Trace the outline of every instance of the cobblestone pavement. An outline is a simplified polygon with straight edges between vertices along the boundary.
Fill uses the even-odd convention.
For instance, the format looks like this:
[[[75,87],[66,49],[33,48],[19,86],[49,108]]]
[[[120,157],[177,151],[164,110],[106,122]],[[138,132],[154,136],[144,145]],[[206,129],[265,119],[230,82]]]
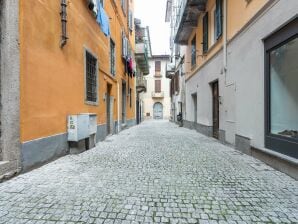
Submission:
[[[162,121],[151,121],[124,131],[98,144],[96,148],[79,155],[69,155],[28,173],[19,176],[9,181],[0,184],[0,223],[102,223],[298,223],[298,182],[283,174],[248,156],[242,154],[213,140],[188,129],[180,128],[168,122]]]

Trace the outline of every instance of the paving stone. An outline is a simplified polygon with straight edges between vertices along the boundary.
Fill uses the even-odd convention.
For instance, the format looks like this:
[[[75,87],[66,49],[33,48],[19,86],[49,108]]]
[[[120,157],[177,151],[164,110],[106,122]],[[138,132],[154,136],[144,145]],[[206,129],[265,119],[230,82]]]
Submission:
[[[13,224],[32,223],[42,224],[47,223],[77,223],[190,223],[226,224],[249,223],[298,223],[298,183],[288,176],[273,169],[257,170],[250,164],[257,164],[266,165],[252,157],[242,154],[227,146],[221,144],[217,141],[199,134],[193,130],[178,127],[166,121],[146,121],[140,125],[123,131],[117,135],[109,137],[107,141],[99,142],[95,148],[78,155],[70,155],[66,156],[32,171],[18,176],[0,184],[0,224],[13,223]]]

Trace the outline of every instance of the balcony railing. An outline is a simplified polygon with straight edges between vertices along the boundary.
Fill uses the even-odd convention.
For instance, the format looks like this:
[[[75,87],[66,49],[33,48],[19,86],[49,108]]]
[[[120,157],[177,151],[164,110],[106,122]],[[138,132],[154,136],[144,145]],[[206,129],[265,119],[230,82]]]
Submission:
[[[164,92],[163,91],[159,92],[153,91],[152,94],[152,98],[164,98]]]
[[[171,78],[175,75],[175,64],[173,63],[169,64],[167,64],[166,69],[166,78],[172,79]]]
[[[137,76],[136,79],[136,88],[138,93],[145,92],[147,91],[147,83],[146,79],[142,76]]]
[[[206,4],[207,0],[181,0],[176,17],[176,19],[174,31],[174,39],[175,43],[183,45],[186,45],[194,27],[198,26],[197,25],[198,15],[199,17],[200,13],[205,12]]]
[[[148,54],[148,50],[146,42],[142,42],[144,43],[137,43],[135,48],[135,52],[136,60],[138,64],[139,68],[140,68],[144,75],[148,75],[149,73],[149,69]]]

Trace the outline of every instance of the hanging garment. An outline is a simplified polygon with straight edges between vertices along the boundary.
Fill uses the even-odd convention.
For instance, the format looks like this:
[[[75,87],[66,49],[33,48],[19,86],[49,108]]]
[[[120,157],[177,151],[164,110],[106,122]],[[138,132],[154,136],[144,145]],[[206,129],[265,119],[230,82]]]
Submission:
[[[106,36],[109,36],[110,34],[110,29],[109,18],[106,13],[104,9],[103,8],[102,3],[101,5],[100,0],[97,0],[97,4],[98,10],[97,18],[96,20],[99,25],[100,25],[101,29]]]
[[[128,73],[132,78],[133,70],[132,63],[132,59],[130,56],[127,61]]]

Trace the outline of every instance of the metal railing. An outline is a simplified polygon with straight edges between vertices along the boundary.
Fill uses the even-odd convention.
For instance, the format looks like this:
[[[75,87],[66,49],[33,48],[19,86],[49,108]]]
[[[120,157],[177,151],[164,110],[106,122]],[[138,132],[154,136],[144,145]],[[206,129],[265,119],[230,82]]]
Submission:
[[[153,91],[152,92],[152,98],[164,98],[164,91],[159,92]]]
[[[176,20],[174,28],[174,39],[176,36],[178,31],[183,15],[184,12],[187,5],[187,2],[190,0],[181,0],[177,11]]]

